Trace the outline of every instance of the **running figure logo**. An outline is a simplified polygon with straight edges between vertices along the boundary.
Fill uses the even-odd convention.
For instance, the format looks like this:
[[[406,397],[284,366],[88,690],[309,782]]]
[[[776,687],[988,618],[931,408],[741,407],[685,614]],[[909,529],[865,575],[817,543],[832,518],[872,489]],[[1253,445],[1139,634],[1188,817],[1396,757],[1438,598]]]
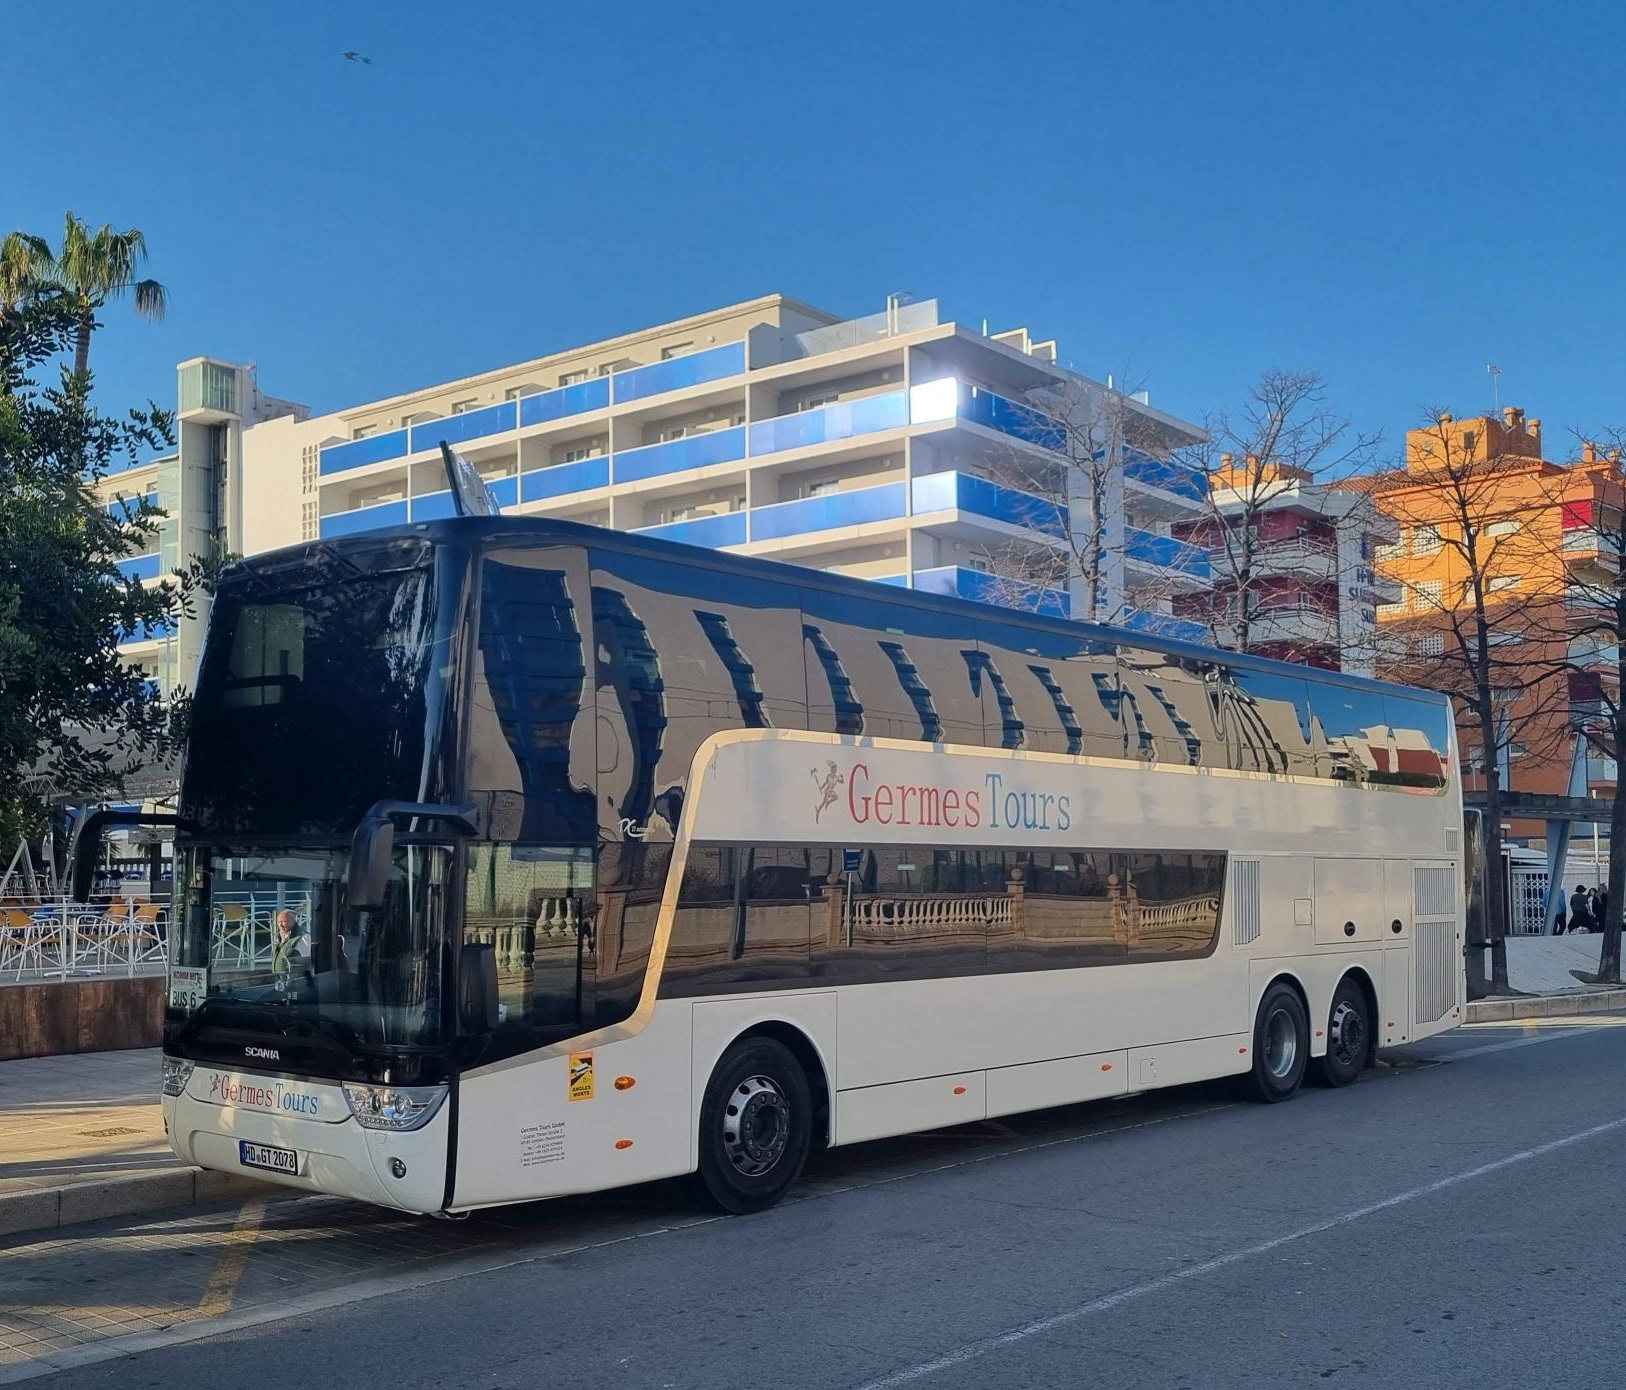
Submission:
[[[815,822],[819,820],[823,810],[835,803],[838,797],[838,788],[844,784],[844,777],[840,772],[835,761],[827,760],[826,765],[827,771],[821,776],[817,769],[810,769],[810,775],[814,781],[819,793],[819,800],[815,806]]]

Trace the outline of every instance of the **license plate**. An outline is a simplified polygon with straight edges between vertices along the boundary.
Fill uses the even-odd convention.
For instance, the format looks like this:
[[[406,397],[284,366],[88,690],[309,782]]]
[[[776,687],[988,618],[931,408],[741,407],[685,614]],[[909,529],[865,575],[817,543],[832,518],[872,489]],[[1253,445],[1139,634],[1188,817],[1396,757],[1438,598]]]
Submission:
[[[289,1175],[298,1175],[298,1156],[296,1151],[245,1141],[239,1141],[239,1157],[241,1165]]]

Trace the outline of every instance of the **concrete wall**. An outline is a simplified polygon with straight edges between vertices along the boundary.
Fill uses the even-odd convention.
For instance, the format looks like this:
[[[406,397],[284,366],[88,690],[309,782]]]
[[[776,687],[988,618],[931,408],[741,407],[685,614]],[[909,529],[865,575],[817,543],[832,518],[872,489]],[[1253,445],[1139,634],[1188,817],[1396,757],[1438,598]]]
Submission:
[[[162,976],[0,985],[0,1059],[159,1046],[161,1042],[165,980]]]

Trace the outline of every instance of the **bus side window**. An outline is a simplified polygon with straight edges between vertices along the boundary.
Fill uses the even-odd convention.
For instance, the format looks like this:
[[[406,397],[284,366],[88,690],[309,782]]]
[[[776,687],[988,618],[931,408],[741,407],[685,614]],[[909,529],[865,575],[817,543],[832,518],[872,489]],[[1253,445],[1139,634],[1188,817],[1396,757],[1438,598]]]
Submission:
[[[812,903],[809,852],[798,847],[691,845],[664,965],[662,995],[676,997],[796,984],[807,976]]]

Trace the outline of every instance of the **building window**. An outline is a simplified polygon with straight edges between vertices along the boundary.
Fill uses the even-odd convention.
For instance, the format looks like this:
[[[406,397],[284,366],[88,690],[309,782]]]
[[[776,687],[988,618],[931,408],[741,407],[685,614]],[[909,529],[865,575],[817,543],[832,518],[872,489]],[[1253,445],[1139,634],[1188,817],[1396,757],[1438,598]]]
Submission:
[[[1414,587],[1418,608],[1439,608],[1443,606],[1443,581],[1434,580],[1417,583]]]
[[[798,411],[810,411],[820,409],[838,403],[840,399],[839,393],[827,393],[809,396],[798,405]]]
[[[1414,656],[1426,658],[1444,656],[1445,640],[1444,633],[1424,633],[1415,638],[1411,648]]]
[[[1486,527],[1486,534],[1491,537],[1503,537],[1515,534],[1520,530],[1520,523],[1515,520],[1505,520],[1492,523]]]
[[[562,387],[589,380],[592,374],[587,368],[563,373],[559,377],[559,385]]]
[[[433,411],[421,411],[403,416],[403,425],[408,426],[430,422],[439,417]]]
[[[661,349],[661,360],[671,360],[694,352],[694,345],[692,341],[670,344]]]
[[[1492,577],[1489,582],[1489,593],[1503,592],[1517,587],[1522,583],[1523,575],[1504,575]]]
[[[1523,640],[1524,634],[1516,629],[1498,629],[1487,633],[1487,645],[1493,647],[1501,647],[1520,644]]]
[[[805,484],[803,495],[809,498],[832,493],[838,490],[839,485],[836,480],[823,480]]]
[[[568,448],[563,452],[562,461],[568,463],[577,462],[602,455],[602,445],[596,443]]]
[[[1412,546],[1413,554],[1421,556],[1436,554],[1441,548],[1442,540],[1440,529],[1433,525],[1419,525],[1413,529]]]
[[[670,442],[682,439],[690,432],[688,427],[679,425],[666,428],[657,433],[657,442]]]
[[[450,412],[453,416],[471,412],[479,408],[479,398],[469,398],[453,403],[450,408]]]
[[[528,383],[518,386],[505,389],[504,400],[514,400],[532,394],[539,393],[543,388],[537,384]]]
[[[357,440],[370,437],[378,433],[380,428],[378,423],[354,428],[352,432],[352,439]]]

